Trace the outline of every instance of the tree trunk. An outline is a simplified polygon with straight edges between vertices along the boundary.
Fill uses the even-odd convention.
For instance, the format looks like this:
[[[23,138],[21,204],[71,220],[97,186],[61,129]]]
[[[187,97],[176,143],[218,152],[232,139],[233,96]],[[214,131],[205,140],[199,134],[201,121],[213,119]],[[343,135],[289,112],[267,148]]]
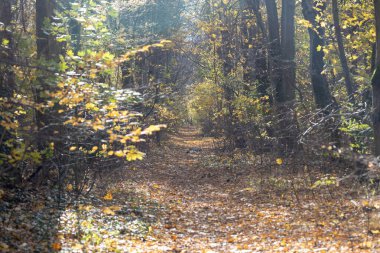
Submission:
[[[5,62],[0,64],[0,98],[12,98],[14,92],[16,88],[16,81],[15,74],[12,68],[12,64],[15,60],[14,51],[14,40],[12,32],[10,30],[11,28],[13,15],[12,14],[12,7],[14,4],[14,0],[0,0],[0,21],[3,25],[0,31],[0,58]],[[15,137],[11,133],[4,128],[5,127],[0,126],[0,152],[4,155],[9,155],[10,151],[10,148],[3,144],[8,140]],[[20,169],[14,167],[7,175],[9,180],[9,184],[12,186],[16,185],[21,182],[22,178]],[[1,116],[0,119],[1,122]]]
[[[282,62],[281,75],[282,83],[278,90],[278,104],[280,116],[280,123],[279,123],[281,131],[280,142],[285,149],[285,152],[292,153],[298,149],[298,145],[297,141],[298,131],[295,107],[296,70],[295,59],[295,0],[288,0],[283,3],[282,9],[281,42],[281,64]]]
[[[313,26],[308,29],[310,41],[310,68],[311,82],[313,89],[315,102],[317,107],[324,110],[325,114],[331,111],[331,105],[333,102],[328,83],[326,76],[322,74],[325,63],[324,60],[324,53],[322,49],[324,45],[323,37],[325,32],[325,30],[321,25],[319,21],[317,21],[317,17],[326,9],[326,5],[324,3],[318,6],[318,10],[315,8],[317,3],[313,0],[303,0],[302,5],[304,18]]]
[[[51,0],[36,0],[36,25],[37,47],[37,54],[39,59],[43,58],[47,60],[53,59],[58,56],[59,51],[59,44],[56,40],[55,37],[50,34],[45,24],[51,23],[54,12],[56,8],[55,1]]]
[[[15,76],[11,66],[14,59],[14,42],[12,34],[9,30],[12,20],[12,10],[13,0],[1,0],[0,5],[0,21],[3,25],[3,27],[0,31],[0,57],[5,63],[0,69],[0,97],[11,97],[15,87]]]
[[[280,37],[279,21],[276,0],[265,0],[267,12],[268,22],[268,33],[270,74],[273,92],[274,103],[276,111],[277,132],[282,151],[286,153],[291,153],[299,148],[297,141],[298,130],[295,109],[295,89],[296,85],[295,60],[295,0],[291,0],[283,1],[281,27],[281,40]]]
[[[375,69],[374,74],[372,78],[373,100],[373,124],[375,144],[375,148],[374,153],[376,156],[380,156],[380,0],[374,0],[375,9],[376,31],[376,52]]]
[[[259,97],[269,96],[270,80],[269,81],[267,58],[265,47],[265,43],[267,42],[266,32],[260,11],[260,1],[256,0],[252,1],[246,0],[241,1],[243,40],[243,53],[245,57],[244,68],[245,72],[244,73],[243,80],[251,86],[257,81],[256,86],[257,93]],[[250,20],[255,18],[256,25],[248,25]]]
[[[63,52],[63,46],[64,44],[57,42],[56,37],[50,32],[49,25],[52,23],[56,8],[56,0],[36,0],[35,6],[36,8],[36,32],[37,56],[41,63],[42,64],[48,64],[60,61],[58,55]],[[36,124],[39,131],[36,138],[36,142],[38,143],[38,148],[41,150],[45,149],[55,132],[59,134],[62,129],[54,129],[51,125],[56,117],[53,116],[51,111],[49,112],[47,108],[44,112],[36,109]],[[35,92],[36,102],[43,104],[47,102],[47,92],[54,90],[54,76],[49,72],[43,71],[39,71],[37,81],[38,83]],[[61,144],[56,140],[55,145],[56,149],[61,148]]]
[[[234,60],[231,56],[233,55],[233,51],[232,47],[233,37],[231,33],[231,27],[229,27],[233,22],[229,18],[227,11],[227,6],[221,0],[221,5],[222,9],[219,13],[220,18],[226,27],[221,29],[221,45],[218,51],[218,55],[222,62],[223,84],[222,84],[225,106],[227,109],[227,114],[225,118],[225,127],[224,127],[226,139],[230,142],[229,148],[240,148],[245,146],[245,141],[241,134],[238,130],[236,125],[237,121],[235,114],[235,108],[233,103],[235,98],[234,88],[232,86],[230,80],[234,67]]]
[[[335,31],[338,47],[338,52],[340,60],[345,81],[346,90],[349,97],[349,101],[353,102],[354,104],[355,100],[354,95],[356,91],[356,89],[353,82],[348,64],[347,58],[345,54],[344,41],[343,42],[342,30],[340,25],[338,0],[332,0],[332,11]]]
[[[268,22],[268,41],[269,67],[270,77],[272,88],[274,94],[273,95],[275,102],[279,100],[279,94],[278,92],[280,88],[281,84],[281,68],[280,66],[281,50],[280,31],[278,14],[276,2],[275,0],[266,0],[265,2],[266,6]]]

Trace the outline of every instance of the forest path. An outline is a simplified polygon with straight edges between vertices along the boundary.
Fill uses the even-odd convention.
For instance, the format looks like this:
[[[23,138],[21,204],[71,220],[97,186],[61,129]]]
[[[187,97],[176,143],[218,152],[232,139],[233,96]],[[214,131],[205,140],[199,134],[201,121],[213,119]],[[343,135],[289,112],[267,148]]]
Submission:
[[[361,187],[353,182],[343,182],[338,186],[310,187],[319,179],[327,176],[320,169],[321,165],[319,160],[312,161],[306,158],[308,168],[286,159],[281,165],[274,157],[267,154],[259,156],[239,151],[225,154],[216,151],[217,140],[201,136],[195,127],[181,128],[177,134],[170,134],[168,139],[159,146],[150,147],[146,159],[140,162],[129,163],[127,168],[106,171],[96,190],[89,195],[66,207],[60,215],[55,238],[60,242],[53,245],[62,252],[260,252],[380,252],[380,234],[369,235],[368,230],[368,214],[364,210],[358,197],[352,190]]]
[[[338,189],[331,193],[329,188],[310,190],[310,184],[306,182],[305,175],[299,176],[292,174],[285,167],[281,167],[283,172],[278,172],[278,165],[271,161],[260,169],[261,159],[245,156],[232,158],[228,155],[224,157],[214,151],[215,139],[202,137],[195,128],[183,128],[160,146],[150,151],[147,158],[135,169],[130,169],[124,176],[128,181],[118,189],[131,189],[142,194],[145,199],[156,203],[162,208],[155,214],[157,219],[152,224],[144,242],[134,242],[128,252],[301,252],[375,252],[380,248],[379,239],[367,236],[366,216],[361,209],[343,196],[343,192]],[[140,204],[145,205],[143,200]],[[367,245],[368,240],[371,244]]]

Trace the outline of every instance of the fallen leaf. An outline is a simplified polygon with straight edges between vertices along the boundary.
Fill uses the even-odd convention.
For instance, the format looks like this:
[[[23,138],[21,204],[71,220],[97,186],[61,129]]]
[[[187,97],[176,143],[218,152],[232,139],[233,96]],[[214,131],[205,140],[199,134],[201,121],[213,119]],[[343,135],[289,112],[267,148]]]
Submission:
[[[71,191],[73,191],[73,185],[71,184],[67,184],[66,189],[66,190],[70,192]]]
[[[116,205],[108,207],[113,211],[121,211],[122,209],[122,207],[121,206],[117,206]]]
[[[62,248],[62,246],[60,242],[56,242],[52,244],[52,249],[56,251],[60,251]]]
[[[371,241],[368,241],[361,243],[359,246],[360,249],[368,249],[372,248],[372,242]]]
[[[112,193],[111,192],[107,192],[107,194],[102,198],[105,200],[112,200],[113,198]]]
[[[102,209],[102,212],[107,215],[115,215],[115,212],[108,207],[106,207]]]

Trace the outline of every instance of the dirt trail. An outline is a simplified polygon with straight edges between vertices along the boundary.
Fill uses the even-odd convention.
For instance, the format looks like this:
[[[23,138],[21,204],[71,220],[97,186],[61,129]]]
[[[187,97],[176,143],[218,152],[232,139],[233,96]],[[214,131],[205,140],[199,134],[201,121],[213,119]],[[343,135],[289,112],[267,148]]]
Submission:
[[[311,192],[300,188],[295,192],[283,185],[295,178],[291,175],[283,180],[270,177],[258,183],[259,177],[254,165],[243,168],[231,166],[227,161],[219,160],[213,149],[214,139],[201,137],[195,128],[183,128],[160,147],[150,152],[146,160],[135,170],[128,170],[126,177],[130,179],[124,187],[143,193],[147,198],[160,204],[164,208],[157,214],[158,220],[152,226],[150,235],[146,238],[146,242],[137,243],[129,250],[139,252],[310,252],[378,252],[379,240],[368,236],[366,229],[366,216],[358,207],[343,198],[339,194],[333,195],[324,190]],[[365,245],[369,240],[372,245]],[[295,196],[298,192],[300,196]]]
[[[173,134],[160,146],[150,147],[146,159],[140,162],[128,163],[128,167],[105,171],[95,190],[88,195],[75,198],[70,188],[66,188],[67,203],[58,210],[54,199],[42,197],[19,205],[1,208],[4,227],[0,227],[0,252],[136,252],[346,252],[380,252],[380,233],[368,234],[368,215],[360,201],[358,191],[362,186],[354,181],[342,181],[339,186],[335,185],[312,188],[313,183],[328,175],[320,170],[322,165],[332,168],[337,164],[327,164],[319,159],[302,158],[306,163],[299,163],[283,158],[283,163],[276,161],[276,157],[267,154],[260,156],[238,152],[220,154],[215,151],[216,140],[201,136],[195,128],[183,128],[177,134]],[[336,172],[343,172],[339,169],[330,169],[331,177]]]

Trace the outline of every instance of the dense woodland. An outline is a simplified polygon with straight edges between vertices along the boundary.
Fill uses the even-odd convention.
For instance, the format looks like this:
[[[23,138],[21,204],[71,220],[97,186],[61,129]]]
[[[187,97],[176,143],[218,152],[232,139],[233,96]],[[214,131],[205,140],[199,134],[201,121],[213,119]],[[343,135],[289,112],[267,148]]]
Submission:
[[[379,195],[380,157],[380,0],[102,0],[0,0],[0,228],[0,252],[302,252],[380,252],[380,200]],[[236,219],[225,223],[238,228],[237,217],[246,212],[245,205],[255,206],[255,216],[240,226],[261,226],[271,211],[264,203],[270,203],[274,210],[285,210],[275,216],[281,217],[288,211],[296,217],[303,217],[297,224],[304,226],[311,220],[317,224],[299,231],[289,222],[284,225],[284,236],[266,240],[273,231],[257,232],[255,239],[245,237],[257,228],[234,234],[214,220],[198,218],[198,208],[188,210],[181,202],[196,203],[188,196],[201,194],[207,210],[219,205],[206,199],[226,194],[235,200],[233,191],[245,196],[229,212],[227,203],[215,209],[221,218],[228,214]],[[77,233],[68,228],[77,221],[71,221],[66,210],[75,210],[70,214],[85,212],[98,226],[80,223]],[[93,231],[109,222],[111,218],[122,219],[126,228],[106,227],[102,238]],[[183,215],[164,211],[172,205],[170,198],[182,191],[182,197],[172,201]],[[319,210],[332,210],[318,216],[304,217],[312,206]],[[183,232],[177,222],[187,224],[193,232]],[[283,224],[274,219],[265,223],[265,227]],[[215,228],[203,231],[199,226],[214,223]],[[299,240],[308,230],[311,237],[304,243]],[[131,207],[148,206],[145,211],[130,211]],[[191,226],[177,217],[192,221]],[[129,199],[117,200],[118,194]],[[198,239],[204,233],[208,239]]]

